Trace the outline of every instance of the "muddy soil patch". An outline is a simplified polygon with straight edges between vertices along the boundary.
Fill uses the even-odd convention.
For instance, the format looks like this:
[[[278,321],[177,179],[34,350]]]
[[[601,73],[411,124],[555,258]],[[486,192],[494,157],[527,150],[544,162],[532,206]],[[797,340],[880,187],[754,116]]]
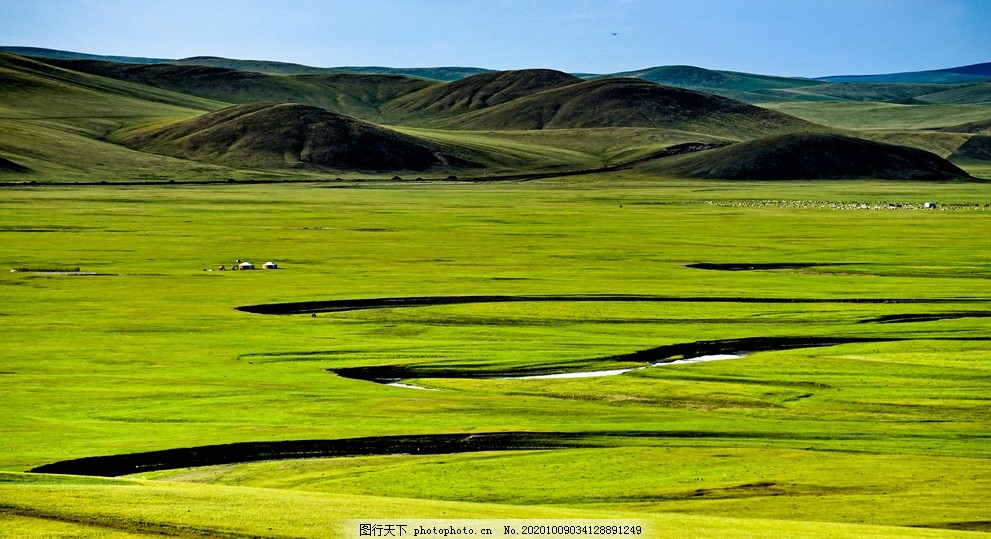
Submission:
[[[686,267],[696,269],[724,271],[745,271],[768,270],[788,270],[805,269],[815,267],[822,267],[850,265],[853,263],[806,263],[798,262],[796,263],[695,263],[686,265]]]
[[[885,323],[883,324],[898,323],[927,322],[949,320],[954,320],[966,318],[986,318],[991,317],[991,311],[962,311],[960,312],[932,313],[920,313],[902,314],[884,315],[862,321],[861,323]]]
[[[127,454],[87,457],[56,462],[33,468],[28,472],[102,477],[115,477],[144,472],[273,460],[394,455],[428,455],[491,451],[547,450],[616,447],[624,438],[645,439],[724,439],[795,440],[794,436],[788,433],[755,431],[635,430],[614,431],[542,432],[497,432],[405,435],[336,439],[248,442],[181,448]],[[849,438],[831,434],[803,436],[802,440],[836,440]]]
[[[745,338],[690,342],[662,346],[634,352],[582,361],[582,367],[572,370],[582,370],[590,361],[598,363],[607,368],[610,363],[625,363],[661,364],[687,358],[772,351],[778,351],[853,343],[898,341],[905,339],[888,338],[835,337],[751,337]],[[327,369],[332,373],[345,378],[388,384],[411,378],[489,379],[498,378],[512,378],[560,374],[570,372],[559,366],[536,366],[528,368],[477,371],[463,365],[453,368],[442,366],[406,364],[401,365],[370,366]]]
[[[34,468],[29,472],[111,477],[160,470],[250,462],[268,460],[343,457],[401,454],[423,455],[506,450],[554,449],[589,445],[582,441],[589,436],[585,433],[537,432],[502,432],[504,433],[444,434],[370,437],[346,439],[249,442],[183,448],[119,455],[88,457],[51,463]]]
[[[911,527],[921,528],[944,529],[958,531],[967,531],[991,533],[991,520],[985,521],[976,521],[956,522],[915,525]]]
[[[236,310],[256,314],[283,315],[327,313],[377,309],[422,307],[465,304],[526,302],[632,302],[707,303],[828,304],[922,304],[979,303],[991,301],[985,298],[793,298],[771,297],[707,297],[618,294],[588,294],[584,295],[490,295],[393,297],[379,298],[324,300],[250,305],[235,307]]]

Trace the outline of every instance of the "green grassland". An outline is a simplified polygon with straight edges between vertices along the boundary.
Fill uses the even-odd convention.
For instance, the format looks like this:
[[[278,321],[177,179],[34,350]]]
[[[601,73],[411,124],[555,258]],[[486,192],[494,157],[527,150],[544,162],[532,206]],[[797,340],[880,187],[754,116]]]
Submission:
[[[645,517],[637,512],[618,513],[585,508],[580,510],[552,507],[528,507],[462,502],[444,502],[258,488],[117,480],[115,485],[64,485],[59,478],[44,477],[32,485],[15,485],[4,483],[4,495],[13,500],[30,499],[35,510],[0,514],[4,533],[14,537],[162,537],[355,537],[353,521],[422,518],[443,519],[503,519],[577,520],[622,518],[644,524],[649,536],[679,537],[782,538],[801,536],[832,538],[854,537],[901,538],[961,538],[982,536],[968,532],[872,525],[792,521],[758,518],[741,518],[671,513]]]
[[[840,101],[828,102],[786,102],[765,104],[767,108],[802,118],[806,120],[841,129],[876,129],[929,130],[942,128],[963,123],[987,119],[991,110],[988,105],[974,104],[927,104],[907,105],[878,102]]]
[[[987,188],[981,183],[831,182],[750,183],[651,179],[631,172],[551,181],[460,185],[379,183],[228,186],[47,187],[4,190],[0,215],[0,317],[4,340],[0,504],[5,536],[215,536],[336,537],[350,518],[623,518],[643,520],[660,536],[725,537],[947,537],[987,529],[989,434],[988,282]],[[24,470],[56,460],[232,442],[490,431],[603,433],[597,444],[573,449],[279,461],[149,473],[134,481],[23,474]],[[407,382],[438,391],[399,388],[334,376],[328,369],[373,365],[443,366],[478,373],[501,367],[608,368],[608,356],[696,340],[779,336],[831,336],[902,339],[748,354],[742,359],[644,369],[613,377],[530,380],[418,378]],[[320,299],[489,294],[606,294],[793,299],[915,298],[923,303],[560,302],[472,304],[323,313],[315,317],[255,315],[234,310],[239,305]],[[788,269],[719,271],[686,267],[696,262],[812,264]],[[280,262],[278,271],[204,271],[237,259]],[[925,212],[913,204],[938,199],[942,209]]]

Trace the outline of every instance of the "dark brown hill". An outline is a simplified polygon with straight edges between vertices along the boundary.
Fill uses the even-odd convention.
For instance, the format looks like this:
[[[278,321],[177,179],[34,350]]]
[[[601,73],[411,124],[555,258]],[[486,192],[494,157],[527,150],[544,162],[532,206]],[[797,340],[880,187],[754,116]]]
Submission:
[[[541,91],[579,83],[582,79],[558,71],[543,69],[514,70],[479,74],[446,84],[439,84],[399,98],[385,106],[384,110],[387,115],[398,120],[426,120],[446,117],[487,108],[512,101]]]
[[[991,81],[979,84],[974,84],[963,86],[951,86],[942,91],[927,94],[918,98],[927,103],[950,104],[979,104],[986,105],[991,104]]]
[[[965,164],[975,164],[986,165],[991,163],[991,136],[987,135],[978,135],[972,137],[959,147],[948,158],[951,162]]]
[[[321,74],[333,71],[328,68],[313,67],[294,63],[258,60],[247,60],[235,59],[213,56],[196,56],[166,61],[165,63],[180,65],[189,65],[226,68],[235,70],[277,75]],[[159,62],[140,62],[144,63],[161,63]]]
[[[69,69],[188,94],[228,103],[241,104],[265,102],[292,102],[310,105],[365,119],[378,119],[378,107],[389,101],[432,85],[430,81],[395,75],[378,75],[339,73],[292,75],[275,75],[213,66],[166,64],[139,65],[87,60],[52,60]]]
[[[21,173],[26,172],[30,172],[30,169],[10,160],[0,156],[0,172],[16,172]]]
[[[962,133],[991,134],[991,119],[965,123],[940,129],[940,131],[947,132]]]
[[[262,74],[207,66],[190,66],[170,64],[132,64],[90,60],[66,60],[54,59],[47,62],[72,70],[191,94],[224,102],[235,102],[236,98],[250,92],[259,92],[262,100],[270,89],[270,85],[266,83],[271,77]]]
[[[677,129],[740,138],[805,129],[817,129],[816,125],[791,116],[722,97],[658,84],[638,79],[623,78],[586,81],[545,91],[483,110],[458,116],[445,123],[449,128],[479,130],[529,130],[571,128],[638,127]]]
[[[186,120],[123,135],[116,142],[145,151],[227,165],[282,168],[291,167],[307,167],[339,170],[398,171],[419,171],[437,167],[470,167],[472,163],[457,155],[455,149],[424,141],[363,121],[314,107],[295,104],[250,104],[236,106]]]
[[[670,176],[735,180],[855,179],[942,180],[965,178],[968,174],[948,161],[932,153],[919,149],[863,140],[853,137],[829,134],[797,133],[763,138],[724,147],[656,161],[642,166],[641,170]]]

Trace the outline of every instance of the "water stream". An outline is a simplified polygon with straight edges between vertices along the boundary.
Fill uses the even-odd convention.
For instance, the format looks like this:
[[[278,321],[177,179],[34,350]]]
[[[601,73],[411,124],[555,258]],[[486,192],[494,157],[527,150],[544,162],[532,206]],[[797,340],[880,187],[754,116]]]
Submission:
[[[595,371],[552,374],[505,378],[508,379],[557,379],[598,377],[619,375],[625,373],[649,368],[683,364],[688,364],[731,359],[739,359],[746,356],[734,354],[712,354],[665,362],[658,362],[645,366],[631,368]]]

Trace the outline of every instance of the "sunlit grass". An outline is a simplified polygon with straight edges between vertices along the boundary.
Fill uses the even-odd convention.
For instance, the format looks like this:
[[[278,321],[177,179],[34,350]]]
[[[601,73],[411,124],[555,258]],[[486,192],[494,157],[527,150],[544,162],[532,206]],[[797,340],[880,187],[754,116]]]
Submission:
[[[952,532],[903,526],[980,527],[986,497],[988,330],[987,188],[979,183],[844,182],[765,184],[674,181],[618,173],[604,178],[517,184],[404,186],[368,184],[332,189],[312,185],[7,189],[0,214],[0,316],[4,345],[0,469],[16,472],[63,459],[233,442],[461,432],[516,431],[602,432],[601,447],[572,450],[277,462],[155,475],[199,484],[48,479],[10,474],[0,477],[6,529],[97,535],[91,528],[122,521],[107,533],[145,535],[164,525],[263,535],[334,536],[327,526],[352,514],[516,518],[635,515],[670,531],[687,526],[695,536],[851,536],[953,536]],[[744,359],[645,369],[614,377],[565,380],[416,379],[410,382],[440,391],[417,391],[338,377],[327,369],[367,365],[457,365],[465,371],[538,365],[597,365],[602,358],[667,344],[702,340],[772,336],[843,336],[904,340],[746,354]],[[320,299],[495,294],[605,294],[800,299],[914,298],[945,303],[735,303],[533,302],[452,305],[268,317],[234,310],[239,305]],[[689,268],[697,263],[804,263],[810,266],[758,271],[720,271]],[[938,199],[938,210],[861,209],[859,202],[915,202]],[[279,262],[278,271],[219,272],[237,259]],[[68,267],[90,276],[8,270]],[[891,525],[901,528],[861,528],[818,521]]]

